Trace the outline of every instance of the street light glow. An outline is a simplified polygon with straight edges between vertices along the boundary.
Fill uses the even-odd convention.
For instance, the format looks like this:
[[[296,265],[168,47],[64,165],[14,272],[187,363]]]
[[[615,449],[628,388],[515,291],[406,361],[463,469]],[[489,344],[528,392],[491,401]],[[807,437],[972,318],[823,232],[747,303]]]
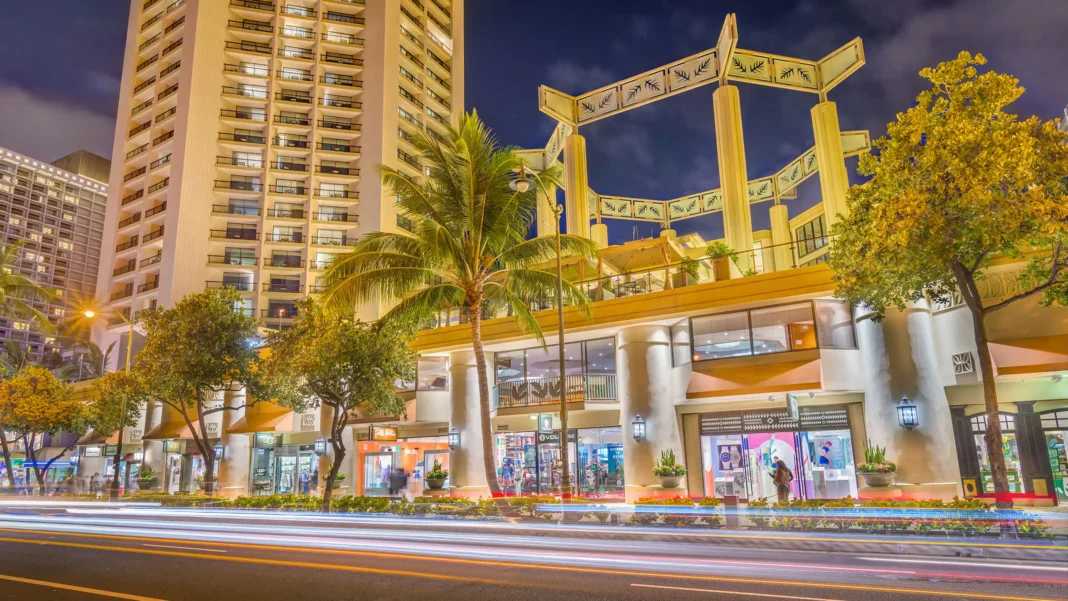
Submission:
[[[91,310],[87,310],[84,312],[84,316],[91,319],[91,318],[95,317],[96,313]]]

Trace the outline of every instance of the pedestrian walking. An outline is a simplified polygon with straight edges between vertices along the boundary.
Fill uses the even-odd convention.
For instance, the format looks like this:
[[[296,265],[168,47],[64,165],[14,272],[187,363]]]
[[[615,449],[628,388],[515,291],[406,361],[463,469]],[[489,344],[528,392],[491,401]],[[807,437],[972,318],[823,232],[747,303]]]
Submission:
[[[773,483],[776,485],[779,502],[788,502],[790,493],[790,484],[794,478],[792,472],[782,460],[776,462],[776,469],[773,478]]]

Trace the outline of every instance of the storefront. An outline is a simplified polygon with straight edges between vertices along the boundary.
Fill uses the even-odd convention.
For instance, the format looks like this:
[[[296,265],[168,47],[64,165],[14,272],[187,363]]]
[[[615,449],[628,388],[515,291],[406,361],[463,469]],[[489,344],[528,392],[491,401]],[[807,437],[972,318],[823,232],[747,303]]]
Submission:
[[[425,476],[437,462],[443,470],[449,471],[449,457],[448,436],[412,437],[399,439],[397,427],[371,426],[368,433],[369,440],[357,442],[357,494],[368,496],[390,496],[390,476],[399,469],[407,478],[407,492],[414,497],[423,495],[428,489]],[[445,489],[451,483],[446,478]]]
[[[843,406],[801,407],[796,416],[782,410],[700,414],[702,473],[705,495],[721,497],[735,496],[741,501],[776,498],[776,487],[772,480],[776,462],[782,459],[795,475],[791,488],[791,498],[845,498],[858,496],[852,436],[847,409]]]
[[[1068,440],[1068,409],[1060,408],[1036,413],[1034,401],[1012,403],[1016,411],[1003,409],[998,413],[1002,434],[1002,444],[1010,492],[1048,499],[1060,503],[1068,503],[1068,455],[1065,450],[1065,444]],[[966,496],[993,494],[994,490],[986,441],[987,417],[981,406],[951,406],[963,489]]]
[[[202,455],[191,441],[181,440],[164,440],[163,444],[164,456],[164,465],[163,492],[170,494],[191,494],[203,490],[206,467],[206,463]],[[217,478],[219,467],[219,462],[216,458],[213,472]],[[214,445],[217,441],[209,439],[207,444]]]
[[[253,446],[250,461],[249,493],[255,496],[269,495],[312,494],[316,492],[319,480],[318,467],[318,457],[315,453],[313,444],[300,445],[294,444],[284,444],[284,434],[275,432],[260,432],[253,435]]]
[[[1047,453],[1052,473],[1053,488],[1059,504],[1068,503],[1068,451],[1065,446],[1068,441],[1068,409],[1060,409],[1039,414]]]
[[[559,429],[548,432],[518,432],[498,433],[495,438],[496,464],[499,484],[506,494],[518,496],[540,494],[560,494],[563,473]],[[570,429],[568,434],[570,477],[578,495],[591,500],[621,501],[625,498],[622,429],[618,426],[598,428]]]

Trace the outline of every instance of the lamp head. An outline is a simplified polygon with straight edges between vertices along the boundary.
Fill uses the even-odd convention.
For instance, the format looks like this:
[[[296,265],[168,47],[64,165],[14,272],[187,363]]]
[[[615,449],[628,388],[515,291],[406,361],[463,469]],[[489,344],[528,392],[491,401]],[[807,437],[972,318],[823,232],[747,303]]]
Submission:
[[[87,310],[85,311],[84,312],[84,317],[92,319],[96,315],[95,311],[91,310]]]

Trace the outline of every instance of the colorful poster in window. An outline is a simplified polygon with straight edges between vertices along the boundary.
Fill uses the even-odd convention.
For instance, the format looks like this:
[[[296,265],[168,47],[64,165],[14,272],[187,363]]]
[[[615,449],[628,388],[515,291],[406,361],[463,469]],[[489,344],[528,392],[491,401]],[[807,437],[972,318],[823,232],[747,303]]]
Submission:
[[[717,458],[719,462],[719,467],[724,471],[736,470],[742,468],[743,458],[742,452],[740,444],[722,444],[718,446],[718,453]]]
[[[831,469],[845,469],[845,463],[842,438],[837,436],[829,437],[817,437],[814,456],[816,466]]]

